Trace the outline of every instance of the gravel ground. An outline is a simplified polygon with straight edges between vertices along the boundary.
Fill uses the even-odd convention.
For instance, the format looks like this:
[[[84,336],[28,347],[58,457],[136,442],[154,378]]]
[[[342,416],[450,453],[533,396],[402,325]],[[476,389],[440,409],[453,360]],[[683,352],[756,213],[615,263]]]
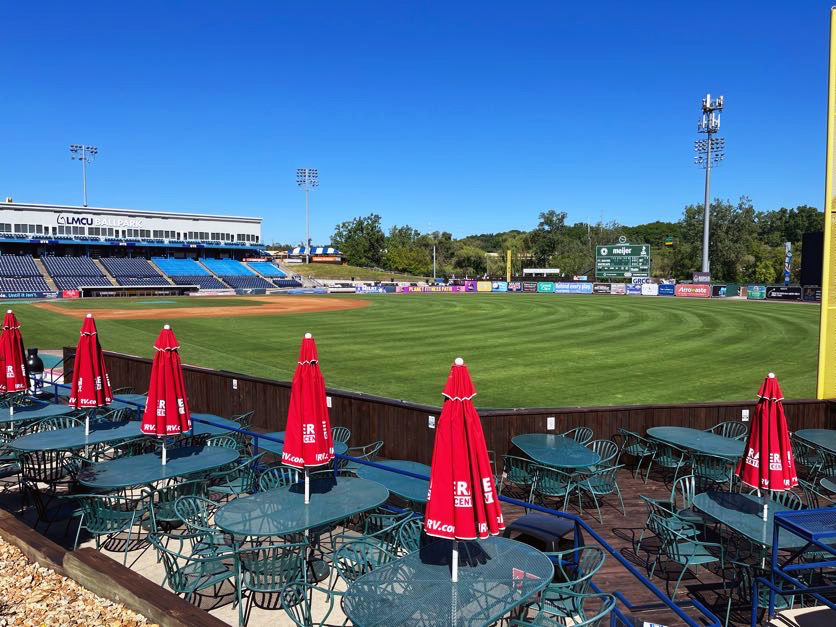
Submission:
[[[35,563],[31,563],[17,548],[0,539],[0,626],[81,625],[87,626],[130,627],[148,624],[146,618],[108,600],[100,598],[71,580]]]

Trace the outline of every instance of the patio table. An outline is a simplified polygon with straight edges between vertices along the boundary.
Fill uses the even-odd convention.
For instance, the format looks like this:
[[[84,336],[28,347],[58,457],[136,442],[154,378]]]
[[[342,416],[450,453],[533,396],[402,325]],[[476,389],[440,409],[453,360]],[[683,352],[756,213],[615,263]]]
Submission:
[[[336,482],[332,479],[311,479],[310,484],[310,501],[308,505],[304,505],[304,486],[302,482],[237,498],[215,511],[214,523],[221,529],[236,536],[281,536],[316,528],[345,519],[353,515],[373,508],[385,502],[389,496],[389,491],[378,483],[364,479],[342,477]]]
[[[422,480],[391,472],[374,467],[358,464],[353,469],[360,477],[374,481],[383,485],[392,493],[408,501],[415,503],[426,503],[429,484],[428,480]],[[431,470],[430,466],[417,462],[405,460],[379,460],[378,463],[398,469],[429,476]]]
[[[685,427],[653,427],[647,430],[647,435],[651,438],[683,449],[687,449],[695,452],[733,459],[740,458],[744,453],[745,442],[722,436],[713,433]]]
[[[547,556],[531,546],[507,538],[492,537],[482,541],[459,542],[459,582],[451,583],[451,541],[437,541],[399,559],[379,567],[359,578],[350,585],[343,598],[342,605],[346,614],[354,624],[366,627],[374,625],[485,625],[493,623],[542,590],[551,582],[554,572],[553,565]]]
[[[121,422],[91,422],[89,435],[85,436],[84,427],[79,427],[34,433],[17,438],[10,443],[11,447],[18,450],[76,450],[91,445],[116,441],[145,435],[141,432],[139,421]],[[194,435],[215,435],[230,432],[220,427],[193,422]],[[236,422],[208,414],[193,414],[192,417],[203,417],[223,424],[238,427]]]
[[[516,436],[512,438],[512,443],[538,463],[559,468],[584,468],[596,465],[601,461],[600,455],[572,439],[560,435],[536,433],[530,433]]]
[[[92,488],[103,489],[117,489],[133,486],[154,484],[159,481],[213,469],[234,462],[239,456],[237,451],[224,447],[202,446],[171,448],[167,450],[167,465],[161,465],[161,452],[156,452],[123,458],[91,465],[80,472],[78,478],[81,483]]]
[[[280,443],[269,440],[259,438],[258,443],[259,450],[264,450],[279,456],[282,456],[283,443]],[[347,444],[342,442],[334,442],[334,450],[336,454],[344,454],[348,448]],[[280,431],[278,432],[268,432],[259,435],[266,435],[284,440],[285,431]]]
[[[805,429],[794,432],[795,436],[800,438],[814,446],[820,447],[826,449],[832,453],[836,453],[836,430],[822,429]]]
[[[830,491],[836,493],[836,477],[827,476],[829,477],[823,477],[820,482],[821,486]]]
[[[147,395],[143,394],[120,394],[114,398],[113,402],[108,406],[112,409],[131,408],[137,409],[137,405],[141,408],[144,407],[147,402]]]
[[[8,409],[4,409],[0,410],[0,423],[6,423],[29,422],[45,418],[66,415],[76,411],[75,408],[65,405],[40,403],[27,407],[16,407],[13,416]]]

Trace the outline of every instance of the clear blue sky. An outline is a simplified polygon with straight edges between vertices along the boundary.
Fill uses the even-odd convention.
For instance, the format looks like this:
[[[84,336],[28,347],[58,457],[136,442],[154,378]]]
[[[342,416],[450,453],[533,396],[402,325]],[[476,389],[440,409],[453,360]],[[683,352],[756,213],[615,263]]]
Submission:
[[[713,195],[734,200],[747,193],[761,210],[807,203],[821,208],[823,195],[829,2],[598,3],[538,2],[310,2],[5,2],[3,8],[2,99],[3,148],[0,152],[0,194],[19,201],[81,204],[80,164],[69,161],[68,143],[97,144],[101,154],[89,173],[90,205],[263,216],[265,240],[300,241],[304,235],[304,201],[294,182],[297,166],[318,167],[322,185],[312,196],[312,238],[326,244],[336,222],[377,211],[387,225],[408,223],[421,230],[450,230],[454,236],[536,226],[538,212],[550,208],[567,211],[571,221],[617,220],[626,224],[679,218],[684,205],[702,199],[702,172],[691,163],[700,98],[707,92],[727,98],[721,130],[727,141],[727,161],[716,172]]]

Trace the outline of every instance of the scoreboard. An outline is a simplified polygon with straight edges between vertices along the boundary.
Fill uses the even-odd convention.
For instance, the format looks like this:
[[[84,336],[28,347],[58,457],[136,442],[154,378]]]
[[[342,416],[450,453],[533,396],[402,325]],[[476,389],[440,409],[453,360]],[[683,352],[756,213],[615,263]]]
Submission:
[[[597,246],[595,271],[596,279],[630,279],[636,277],[650,277],[650,246],[620,243],[607,246]]]

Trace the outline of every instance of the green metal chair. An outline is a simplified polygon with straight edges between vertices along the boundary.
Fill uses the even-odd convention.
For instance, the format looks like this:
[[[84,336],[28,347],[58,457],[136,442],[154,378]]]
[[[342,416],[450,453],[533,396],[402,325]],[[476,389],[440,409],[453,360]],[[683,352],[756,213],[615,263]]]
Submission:
[[[562,499],[561,510],[566,510],[569,496],[579,488],[573,475],[553,467],[531,464],[530,472],[533,476],[528,500],[532,503],[546,504],[547,499]]]
[[[255,594],[276,594],[281,592],[287,584],[305,581],[305,553],[308,547],[307,542],[295,543],[271,544],[247,547],[237,550],[240,569],[240,580],[241,590],[250,590],[247,606],[244,610],[244,624],[248,623],[248,616]]]
[[[645,478],[645,483],[649,475],[652,467],[654,463],[666,469],[674,471],[673,482],[675,482],[681,469],[688,464],[686,452],[674,446],[659,441],[655,445],[655,451],[648,466]]]
[[[745,622],[750,623],[753,603],[754,582],[756,578],[762,576],[769,577],[769,571],[752,565],[737,561],[730,561],[723,570],[733,570],[732,576],[726,576],[724,571],[724,586],[729,592],[724,625],[729,625],[730,614],[733,602],[737,601],[742,611],[745,615]],[[757,603],[758,611],[758,624],[761,624],[761,620],[769,605],[769,589],[764,586],[759,586]],[[794,597],[781,595],[776,593],[774,610],[779,611],[792,608],[794,601]]]
[[[783,491],[769,491],[769,498],[773,503],[777,503],[791,510],[798,510],[803,509],[803,504],[799,495],[789,490]],[[755,489],[750,489],[748,493],[750,495],[754,495],[759,492]]]
[[[239,443],[237,439],[228,435],[218,435],[207,438],[206,442],[206,446],[214,446],[224,448],[235,449],[239,449]]]
[[[541,594],[540,598],[541,604],[547,603],[551,608],[551,613],[559,613],[560,617],[567,618],[577,615],[577,608],[572,600],[572,595],[582,595],[588,592],[591,580],[604,564],[605,554],[601,548],[594,546],[581,546],[569,550],[545,553],[554,564],[555,574],[552,581]]]
[[[239,625],[243,624],[242,594],[239,573],[238,557],[235,551],[208,555],[204,554],[192,554],[189,550],[189,538],[159,533],[153,533],[148,535],[148,541],[156,549],[159,559],[164,563],[165,575],[163,585],[167,584],[174,593],[183,596],[187,602],[193,602],[194,598],[204,590],[211,589],[210,596],[218,596],[221,586],[231,580],[235,590],[239,614]]]
[[[606,439],[599,439],[587,442],[586,447],[599,455],[601,459],[599,463],[590,468],[594,470],[602,467],[618,465],[620,453],[619,447],[614,441]]]
[[[208,494],[226,498],[252,493],[256,491],[258,474],[257,463],[264,453],[239,461],[232,469],[211,473],[208,477],[209,485],[207,489]]]
[[[710,432],[725,437],[737,440],[744,440],[748,434],[748,426],[744,423],[740,421],[725,421],[705,430],[706,432]]]
[[[113,396],[132,394],[136,393],[134,387],[128,386],[119,388],[113,389]]]
[[[367,539],[358,539],[343,543],[332,555],[332,562],[338,573],[346,582],[350,584],[363,575],[382,565],[390,562],[396,559],[394,555],[385,549],[380,543],[371,541]]]
[[[74,549],[78,548],[78,542],[82,529],[86,529],[89,533],[95,537],[97,550],[101,544],[101,535],[111,537],[116,534],[127,532],[127,539],[125,543],[123,565],[127,560],[127,554],[131,548],[131,538],[134,526],[147,523],[151,530],[155,528],[153,513],[148,492],[138,498],[126,496],[94,494],[81,494],[72,496],[80,505],[81,515],[74,543]]]
[[[233,539],[218,528],[213,525],[211,521],[220,504],[216,502],[200,496],[181,496],[174,502],[174,510],[176,515],[186,526],[191,536],[200,538],[198,543],[201,553],[219,553],[231,551],[234,544]]]
[[[510,455],[503,455],[503,470],[499,480],[498,493],[500,496],[507,483],[514,490],[519,492],[523,495],[530,497],[532,487],[535,477],[533,470],[535,464],[531,459]]]
[[[836,500],[833,499],[831,495],[827,493],[821,488],[803,479],[799,479],[799,484],[805,496],[806,508],[832,507],[836,504]]]
[[[705,491],[711,489],[715,489],[722,484],[728,484],[728,490],[731,491],[732,487],[732,478],[735,466],[735,462],[727,458],[713,455],[698,453],[693,453],[690,459],[691,469],[699,491]]]
[[[274,466],[263,471],[258,478],[258,487],[259,491],[263,491],[286,486],[299,482],[301,475],[299,470],[285,466]]]
[[[351,432],[347,427],[332,427],[332,441],[335,443],[346,443],[350,440]]]
[[[367,540],[378,543],[390,553],[397,554],[399,545],[399,527],[414,515],[412,511],[392,512],[383,508],[378,508],[366,513],[363,517],[363,524],[362,537]],[[337,546],[332,541],[332,546]]]
[[[376,441],[366,445],[348,448],[345,455],[368,461],[376,461],[378,453],[385,443],[382,441]],[[342,473],[349,473],[353,474],[358,465],[347,459],[339,459],[338,469]]]
[[[289,619],[296,625],[300,627],[324,627],[329,624],[327,620],[334,608],[334,591],[311,583],[301,582],[293,582],[286,585],[280,593],[281,604]],[[315,592],[324,594],[327,599],[327,606],[324,615],[318,620],[314,620],[312,614],[313,596]]]
[[[424,522],[422,517],[413,516],[398,526],[397,533],[397,542],[398,554],[405,555],[416,551],[420,548]]]
[[[580,473],[575,476],[575,481],[579,490],[579,502],[581,499],[581,492],[586,493],[592,496],[598,515],[599,522],[603,522],[599,501],[599,497],[606,496],[614,493],[618,496],[622,515],[626,515],[625,509],[617,478],[618,471],[624,466],[622,465],[614,466],[602,467],[590,473]]]
[[[582,427],[578,426],[560,434],[560,435],[567,438],[573,439],[582,445],[586,445],[593,437],[593,430],[588,427]]]
[[[649,524],[650,528],[660,540],[660,552],[657,556],[650,571],[651,579],[663,555],[669,560],[683,567],[677,579],[673,594],[668,596],[675,600],[677,590],[686,571],[691,567],[706,566],[712,563],[720,562],[720,568],[724,569],[724,549],[721,544],[700,541],[697,539],[698,533],[695,527],[680,520],[676,522],[680,529],[676,529],[670,523],[670,518],[651,514]],[[719,557],[713,553],[712,549],[719,552]],[[670,585],[666,577],[666,589]]]
[[[15,485],[17,477],[21,469],[17,451],[11,448],[10,443],[15,437],[14,433],[4,431],[0,431],[0,480],[5,479],[13,479],[11,485]],[[3,482],[3,492],[9,489],[10,486]]]
[[[709,523],[710,519],[706,518],[703,514],[694,508],[693,502],[697,492],[696,477],[692,474],[679,477],[673,486],[671,491],[670,506],[671,510],[682,520],[695,525],[704,525]]]
[[[522,627],[531,627],[569,625],[576,627],[593,627],[601,624],[610,614],[615,606],[615,597],[609,594],[597,593],[589,593],[587,594],[569,594],[568,596],[575,608],[573,615],[568,617],[564,616],[561,608],[554,608],[547,602],[543,602],[532,618],[510,620],[510,625]]]
[[[183,522],[175,511],[175,504],[178,499],[185,496],[197,496],[202,497],[206,494],[204,482],[199,480],[189,480],[191,481],[173,482],[165,486],[154,488],[143,488],[142,493],[147,496],[155,525],[154,531],[165,529],[168,533],[173,528],[182,524]]]
[[[817,482],[825,462],[822,449],[814,446],[799,438],[793,432],[790,435],[794,458],[797,467],[804,468],[807,476],[807,480],[813,483]]]
[[[32,433],[42,432],[79,427],[84,425],[84,420],[80,418],[70,415],[63,415],[59,416],[54,416],[42,419],[31,425],[29,431]]]
[[[626,453],[638,459],[638,462],[633,473],[634,478],[640,475],[640,468],[642,463],[647,456],[652,458],[656,450],[655,443],[648,439],[636,433],[620,428],[615,437],[620,440],[621,455]],[[647,483],[647,477],[646,475],[643,482]]]

